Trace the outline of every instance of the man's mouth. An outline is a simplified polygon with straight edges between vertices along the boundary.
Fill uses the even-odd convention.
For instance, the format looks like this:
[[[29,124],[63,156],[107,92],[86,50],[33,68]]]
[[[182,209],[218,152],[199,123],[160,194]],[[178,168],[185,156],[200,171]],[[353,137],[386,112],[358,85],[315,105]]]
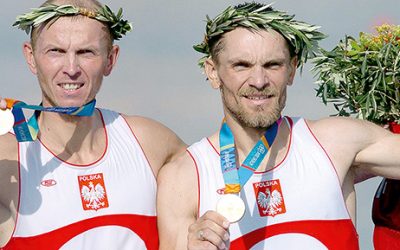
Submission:
[[[250,100],[257,100],[255,101],[261,100],[265,100],[273,97],[273,95],[245,95],[244,97]]]
[[[261,100],[264,100],[272,97],[272,95],[265,95],[257,96],[252,95],[248,96],[244,96],[248,99],[257,101]]]
[[[74,91],[82,87],[85,84],[79,83],[63,83],[58,85],[65,90],[70,91]]]

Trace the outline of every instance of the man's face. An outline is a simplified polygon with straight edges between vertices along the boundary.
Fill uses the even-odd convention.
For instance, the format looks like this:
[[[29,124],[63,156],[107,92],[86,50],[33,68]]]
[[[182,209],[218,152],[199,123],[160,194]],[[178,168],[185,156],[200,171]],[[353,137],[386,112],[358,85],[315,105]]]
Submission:
[[[114,46],[109,52],[106,34],[104,25],[97,21],[86,17],[79,16],[75,18],[67,17],[63,17],[59,19],[49,27],[44,27],[39,34],[34,49],[27,42],[24,46],[24,52],[28,63],[32,72],[37,75],[43,95],[43,106],[80,106],[92,100],[100,89],[103,77],[110,73],[118,54],[118,47]]]
[[[215,88],[220,88],[221,91],[225,114],[233,118],[243,126],[255,128],[264,128],[269,126],[278,119],[286,103],[286,86],[292,84],[296,68],[296,58],[290,59],[288,46],[284,38],[278,33],[272,30],[268,31],[252,31],[242,28],[238,28],[230,32],[226,33],[222,39],[223,44],[223,48],[218,55],[218,63],[210,60],[206,64],[206,71],[211,82]]]

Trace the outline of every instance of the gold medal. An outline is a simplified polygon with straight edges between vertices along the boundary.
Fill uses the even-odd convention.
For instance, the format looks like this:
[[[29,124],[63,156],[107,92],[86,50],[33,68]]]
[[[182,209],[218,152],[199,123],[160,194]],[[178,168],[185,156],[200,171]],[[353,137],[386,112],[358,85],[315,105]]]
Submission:
[[[245,205],[243,201],[238,195],[234,194],[225,194],[218,200],[217,204],[216,211],[222,215],[232,223],[239,221],[243,216],[245,212]]]
[[[0,135],[3,135],[7,133],[13,128],[14,122],[14,117],[10,109],[8,109],[4,110],[0,109]]]

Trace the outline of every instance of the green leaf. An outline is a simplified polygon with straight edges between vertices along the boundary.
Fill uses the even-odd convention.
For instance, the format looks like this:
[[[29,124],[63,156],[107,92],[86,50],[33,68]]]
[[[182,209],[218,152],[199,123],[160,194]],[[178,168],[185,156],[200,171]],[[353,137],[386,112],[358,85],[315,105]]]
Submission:
[[[362,79],[363,77],[364,79],[367,71],[367,54],[365,54],[364,58],[361,68]]]

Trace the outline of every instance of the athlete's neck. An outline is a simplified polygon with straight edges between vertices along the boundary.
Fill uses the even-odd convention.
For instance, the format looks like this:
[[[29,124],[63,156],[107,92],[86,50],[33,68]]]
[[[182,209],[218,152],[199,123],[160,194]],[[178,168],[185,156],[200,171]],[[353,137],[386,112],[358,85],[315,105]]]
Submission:
[[[84,161],[92,162],[98,159],[94,159],[100,157],[105,148],[105,135],[103,123],[100,115],[97,110],[91,117],[83,117],[64,115],[56,113],[46,112],[41,113],[38,120],[40,130],[39,134],[39,138],[42,142],[47,147],[54,153],[64,160],[69,162],[73,161],[77,161],[76,164],[80,164]]]
[[[265,133],[266,129],[256,128],[252,128],[243,126],[234,119],[228,116],[227,115],[226,120],[227,124],[231,130],[234,137],[235,145],[236,150],[238,154],[239,160],[243,160],[256,144],[260,140],[261,136]]]

